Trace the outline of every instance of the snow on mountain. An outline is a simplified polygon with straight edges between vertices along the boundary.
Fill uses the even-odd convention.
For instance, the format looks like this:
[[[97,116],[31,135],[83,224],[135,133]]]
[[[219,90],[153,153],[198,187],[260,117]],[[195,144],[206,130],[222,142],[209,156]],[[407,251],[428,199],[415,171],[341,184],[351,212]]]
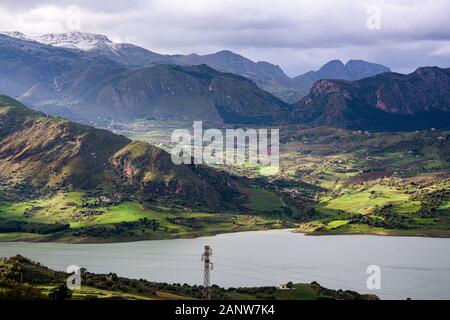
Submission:
[[[24,34],[20,32],[16,31],[0,31],[0,34],[6,35],[7,36],[24,40],[32,40],[31,37],[27,36]]]
[[[17,31],[0,32],[0,33],[11,37],[23,40],[33,40],[48,45],[65,48],[87,51],[95,49],[104,48],[114,49],[120,45],[113,42],[104,35],[76,31],[65,33],[52,33],[39,36],[29,36]]]
[[[167,57],[158,54],[141,47],[126,43],[117,43],[113,42],[105,35],[82,32],[74,31],[75,32],[61,33],[56,33],[46,34],[41,36],[33,37],[34,40],[44,44],[62,48],[66,48],[74,50],[79,50],[92,53],[99,56],[104,57],[128,67],[136,68],[144,66],[153,65],[155,61],[161,61],[158,63],[168,63]]]
[[[107,36],[98,34],[89,33],[74,31],[76,32],[60,33],[54,33],[42,35],[43,36],[34,37],[35,40],[42,43],[59,47],[63,47],[73,49],[77,49],[87,51],[101,47],[108,47],[113,50],[117,44],[113,43]]]
[[[2,34],[23,40],[33,40],[43,44],[72,49],[86,51],[97,49],[105,49],[114,51],[124,45],[122,44],[114,43],[105,35],[82,32],[75,31],[66,33],[52,33],[39,36],[29,36],[17,31],[0,32]]]

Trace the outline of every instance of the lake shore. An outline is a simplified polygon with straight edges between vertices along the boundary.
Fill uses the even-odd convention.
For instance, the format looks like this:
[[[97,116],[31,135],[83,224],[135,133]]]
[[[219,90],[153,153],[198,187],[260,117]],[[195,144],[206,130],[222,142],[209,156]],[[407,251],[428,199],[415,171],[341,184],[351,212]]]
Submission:
[[[113,272],[128,278],[138,279],[142,278],[158,282],[198,284],[201,280],[202,270],[201,256],[205,245],[209,245],[213,250],[212,260],[214,267],[212,274],[212,282],[222,287],[251,287],[274,286],[291,281],[295,283],[309,283],[316,281],[328,288],[339,288],[364,293],[370,293],[366,286],[366,270],[369,265],[379,265],[383,273],[383,284],[381,292],[373,292],[382,299],[415,299],[448,298],[450,278],[447,271],[450,264],[450,239],[441,238],[405,237],[365,235],[312,236],[293,232],[291,228],[277,230],[255,231],[232,233],[186,239],[159,240],[95,244],[78,244],[47,242],[3,242],[0,246],[0,256],[5,257],[20,254],[42,263],[54,269],[63,271],[70,265],[76,265],[87,268],[90,272],[101,273]],[[424,281],[434,285],[423,286]]]
[[[248,226],[240,228],[236,228],[229,230],[221,230],[216,232],[208,230],[208,231],[177,234],[161,234],[145,237],[136,237],[132,238],[114,237],[103,239],[76,237],[64,237],[57,234],[48,236],[35,234],[13,233],[0,234],[0,243],[5,242],[21,242],[44,243],[49,242],[73,244],[95,244],[122,243],[142,241],[163,240],[186,239],[193,239],[211,236],[226,234],[256,231],[285,230],[289,230],[293,233],[297,233],[315,237],[326,236],[364,235],[378,236],[382,237],[386,236],[403,237],[443,238],[450,238],[450,230],[402,230],[373,228],[373,230],[356,231],[346,230],[312,231],[301,227],[287,227],[269,228],[258,226]]]

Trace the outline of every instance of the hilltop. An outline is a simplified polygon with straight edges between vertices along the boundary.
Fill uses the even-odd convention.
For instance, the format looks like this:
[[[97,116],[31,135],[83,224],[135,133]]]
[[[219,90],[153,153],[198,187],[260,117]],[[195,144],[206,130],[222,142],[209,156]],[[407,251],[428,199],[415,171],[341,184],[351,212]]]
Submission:
[[[222,206],[230,207],[226,194],[233,193],[232,179],[228,185],[210,184],[214,179],[218,179],[219,175],[208,169],[194,168],[187,166],[177,166],[172,163],[170,156],[167,152],[142,142],[132,141],[125,137],[106,131],[82,125],[63,119],[47,116],[29,109],[11,98],[0,95],[0,174],[3,178],[15,183],[25,183],[43,189],[67,189],[98,190],[111,194],[118,193],[124,196],[129,192],[139,199],[151,200],[172,199],[185,199],[191,203],[197,203],[201,206],[215,208]]]

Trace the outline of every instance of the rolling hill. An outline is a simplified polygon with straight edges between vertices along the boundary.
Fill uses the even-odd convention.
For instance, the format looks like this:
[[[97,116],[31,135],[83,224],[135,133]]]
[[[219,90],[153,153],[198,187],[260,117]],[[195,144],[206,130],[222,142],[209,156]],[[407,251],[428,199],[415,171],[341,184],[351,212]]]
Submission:
[[[208,209],[227,208],[235,206],[238,193],[235,181],[226,175],[207,168],[173,164],[168,153],[145,143],[133,141],[105,130],[101,130],[71,122],[64,119],[51,117],[31,110],[9,97],[0,96],[0,175],[2,183],[2,199],[8,198],[8,194],[16,198],[32,196],[33,192],[51,193],[60,190],[96,190],[107,196],[136,199],[141,202],[150,201],[170,202]],[[18,190],[18,186],[26,186],[23,192],[5,192],[5,190]]]

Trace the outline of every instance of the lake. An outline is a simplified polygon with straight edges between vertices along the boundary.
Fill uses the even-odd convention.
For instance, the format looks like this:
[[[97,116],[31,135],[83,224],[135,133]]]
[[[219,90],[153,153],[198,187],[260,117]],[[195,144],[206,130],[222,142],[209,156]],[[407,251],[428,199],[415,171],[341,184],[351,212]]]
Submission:
[[[385,237],[361,235],[335,236],[308,236],[286,230],[274,230],[272,231],[245,232],[190,239],[163,240],[105,244],[18,243],[20,242],[0,243],[0,256],[23,255],[58,270],[65,270],[69,264],[87,268],[90,272],[103,273],[113,272],[125,277],[172,283],[202,284],[203,278],[202,252],[205,245],[210,245],[213,251],[211,261],[215,264],[211,274],[211,282],[226,287],[274,285],[289,282],[309,282],[316,281],[328,288],[353,290],[363,293],[374,293],[384,299],[450,299],[450,239],[410,237]],[[381,271],[381,290],[367,290],[366,281],[369,276],[366,272],[369,265],[378,265]]]

